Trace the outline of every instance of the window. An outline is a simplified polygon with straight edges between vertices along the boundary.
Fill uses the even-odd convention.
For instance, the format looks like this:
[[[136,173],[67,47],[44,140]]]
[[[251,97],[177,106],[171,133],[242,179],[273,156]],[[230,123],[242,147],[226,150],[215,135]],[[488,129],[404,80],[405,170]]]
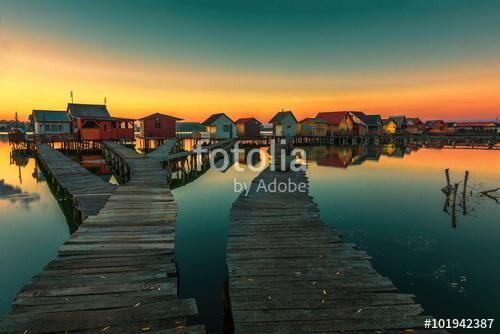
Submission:
[[[58,125],[54,124],[52,126],[52,131],[55,132],[57,131],[57,126]]]
[[[160,129],[161,127],[161,122],[155,122],[155,128]]]
[[[291,125],[287,125],[287,129],[290,129],[291,127]]]
[[[57,127],[58,132],[62,132],[62,124],[58,124]]]
[[[224,133],[225,132],[229,132],[229,125],[224,125],[223,128]]]

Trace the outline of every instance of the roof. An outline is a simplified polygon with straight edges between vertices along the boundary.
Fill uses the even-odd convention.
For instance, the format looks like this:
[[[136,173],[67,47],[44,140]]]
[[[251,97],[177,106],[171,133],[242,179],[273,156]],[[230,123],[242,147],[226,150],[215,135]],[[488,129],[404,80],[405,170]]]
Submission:
[[[256,119],[252,117],[250,118],[241,118],[234,122],[237,124],[245,124],[252,120],[253,120],[259,124],[263,124],[261,122]]]
[[[222,116],[223,116],[227,117],[230,121],[234,123],[228,116],[223,113],[217,113],[212,115],[207,119],[203,122],[202,121],[201,125],[206,125],[204,126],[210,125]]]
[[[176,122],[176,130],[180,132],[195,131],[200,131],[204,128],[203,127],[200,123],[194,122]]]
[[[398,128],[402,127],[406,125],[406,116],[389,116],[389,118],[394,120]]]
[[[325,121],[329,124],[332,125],[339,125],[342,120],[347,116],[345,115],[349,115],[349,112],[345,111],[339,111],[335,112],[322,112],[318,113],[316,117]]]
[[[419,118],[415,117],[413,118],[407,118],[407,125],[411,126],[415,126],[420,123],[420,124],[424,124]]]
[[[79,118],[110,118],[110,115],[107,109],[106,105],[82,104],[68,103],[68,109],[71,113],[72,117]]]
[[[268,122],[271,123],[277,123],[282,121],[287,115],[291,115],[293,119],[297,122],[297,120],[293,114],[292,111],[281,111],[274,115],[274,117]]]
[[[169,118],[176,120],[181,120],[183,119],[179,118],[173,116],[167,115],[160,113],[156,113],[146,116],[143,117],[137,120],[143,120],[147,118],[152,118],[157,116],[161,116]]]
[[[359,118],[365,125],[370,126],[378,126],[379,124],[380,115],[367,115],[363,112],[359,111],[351,111],[353,112],[349,112]]]
[[[446,125],[447,127],[448,125],[448,124],[442,120],[429,120],[425,122],[425,125],[430,128],[431,128],[441,123]]]
[[[317,123],[326,124],[327,122],[325,120],[317,118],[306,118],[299,122],[300,123],[306,122]]]
[[[386,119],[383,119],[382,121],[384,126],[385,125],[386,125],[390,123],[391,122],[395,123],[397,125],[396,121],[394,119],[390,118]]]
[[[493,127],[498,126],[494,123],[496,122],[457,122],[456,125],[458,127]]]
[[[69,122],[68,114],[64,111],[48,110],[33,110],[33,117],[34,121],[43,122]]]

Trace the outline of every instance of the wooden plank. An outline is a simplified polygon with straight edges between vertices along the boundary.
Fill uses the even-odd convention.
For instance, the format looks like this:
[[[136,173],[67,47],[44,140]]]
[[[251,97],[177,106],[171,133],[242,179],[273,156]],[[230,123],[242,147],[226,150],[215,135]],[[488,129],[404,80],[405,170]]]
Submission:
[[[415,303],[412,295],[400,294],[389,279],[381,276],[370,264],[368,254],[356,248],[354,244],[344,243],[339,233],[320,219],[319,209],[307,192],[272,192],[257,191],[256,182],[308,182],[305,172],[273,172],[267,169],[252,181],[254,185],[247,196],[241,194],[232,206],[228,228],[227,261],[229,273],[229,283],[228,292],[235,333],[347,333],[404,331],[411,332],[424,331],[424,318],[421,306]]]
[[[17,293],[11,312],[0,320],[0,332],[5,333],[92,332],[121,333],[143,332],[160,333],[204,333],[204,326],[186,326],[187,320],[198,313],[194,299],[177,300],[177,269],[175,263],[175,224],[178,208],[167,184],[167,173],[162,167],[160,156],[167,152],[167,147],[147,158],[122,145],[106,142],[102,144],[108,158],[121,159],[122,169],[128,168],[131,172],[131,181],[117,187],[105,183],[60,153],[47,146],[40,145],[39,152],[59,185],[78,200],[83,209],[93,213],[86,218],[79,229],[59,248],[59,255]]]

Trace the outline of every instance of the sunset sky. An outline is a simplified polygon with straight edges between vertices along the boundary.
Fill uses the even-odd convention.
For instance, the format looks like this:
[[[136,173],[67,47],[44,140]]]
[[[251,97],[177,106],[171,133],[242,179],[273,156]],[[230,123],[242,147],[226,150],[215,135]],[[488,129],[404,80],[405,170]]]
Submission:
[[[174,1],[146,0],[136,1],[50,0],[12,1],[0,0],[0,118],[12,118],[16,110],[24,120],[32,109],[65,109],[72,90],[77,103],[101,103],[106,96],[111,115],[138,118],[156,111],[200,122],[213,112],[225,112],[234,119],[251,115],[266,123],[281,108],[293,110],[298,118],[315,115],[318,111],[359,110],[384,116],[402,114],[429,119],[500,119],[500,2],[495,0],[387,0],[383,1],[285,0],[192,0]]]

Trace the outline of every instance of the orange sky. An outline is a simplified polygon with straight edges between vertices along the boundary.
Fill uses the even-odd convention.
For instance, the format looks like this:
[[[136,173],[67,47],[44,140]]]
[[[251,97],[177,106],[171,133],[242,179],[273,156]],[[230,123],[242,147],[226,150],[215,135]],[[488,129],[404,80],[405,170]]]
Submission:
[[[106,95],[111,115],[137,118],[155,112],[162,112],[188,120],[201,121],[212,113],[224,112],[234,119],[247,116],[254,116],[266,123],[275,112],[283,109],[292,109],[299,119],[313,116],[319,111],[342,110],[361,110],[367,113],[379,113],[383,116],[402,114],[424,118],[465,119],[494,119],[500,116],[500,69],[498,62],[485,60],[472,63],[452,63],[443,68],[411,69],[389,71],[385,74],[378,71],[362,72],[309,74],[277,71],[247,71],[229,68],[177,62],[166,59],[153,61],[74,44],[69,41],[35,37],[29,34],[3,30],[0,37],[0,118],[12,118],[16,110],[24,120],[32,109],[64,109],[69,100],[70,90],[74,91],[75,103],[101,103]]]

